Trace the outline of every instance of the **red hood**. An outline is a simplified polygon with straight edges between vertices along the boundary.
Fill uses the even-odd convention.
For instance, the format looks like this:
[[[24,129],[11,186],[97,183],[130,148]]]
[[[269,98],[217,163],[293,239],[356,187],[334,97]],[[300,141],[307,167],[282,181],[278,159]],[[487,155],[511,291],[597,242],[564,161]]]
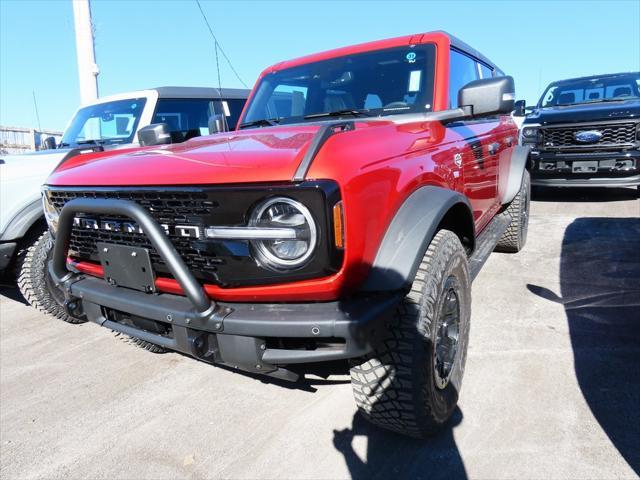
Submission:
[[[51,185],[68,186],[176,185],[181,184],[213,184],[290,181],[294,174],[315,133],[320,128],[316,125],[288,126],[263,129],[255,129],[196,138],[181,144],[133,149],[126,151],[79,155],[67,161],[50,176],[47,183]]]

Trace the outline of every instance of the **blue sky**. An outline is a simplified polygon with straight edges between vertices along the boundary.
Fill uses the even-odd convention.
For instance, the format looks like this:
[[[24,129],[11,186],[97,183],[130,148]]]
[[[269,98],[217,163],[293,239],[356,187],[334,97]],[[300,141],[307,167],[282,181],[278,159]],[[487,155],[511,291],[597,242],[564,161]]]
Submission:
[[[616,1],[432,1],[253,1],[200,1],[217,36],[243,80],[252,86],[262,68],[278,61],[332,48],[372,40],[439,29],[447,30],[481,51],[516,79],[517,97],[534,103],[546,84],[556,79],[605,72],[640,70],[640,0]],[[159,1],[92,0],[92,11],[96,34],[96,58],[100,68],[99,87],[101,95],[161,85],[217,86],[213,44],[194,0]],[[42,128],[62,129],[79,103],[79,99],[71,0],[0,0],[0,125],[37,127],[32,92],[36,94]],[[241,85],[223,61],[221,71],[223,86],[237,87]]]

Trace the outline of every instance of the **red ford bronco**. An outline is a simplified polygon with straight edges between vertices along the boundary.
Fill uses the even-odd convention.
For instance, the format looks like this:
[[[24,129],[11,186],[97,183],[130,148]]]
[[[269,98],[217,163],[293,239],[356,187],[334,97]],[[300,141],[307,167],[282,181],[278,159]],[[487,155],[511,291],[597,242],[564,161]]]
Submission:
[[[46,262],[53,281],[50,294],[71,322],[88,320],[133,337],[148,348],[180,351],[207,362],[291,380],[348,362],[357,406],[372,423],[412,436],[426,436],[450,418],[458,399],[468,346],[472,281],[491,251],[518,252],[526,241],[530,193],[526,148],[517,145],[518,132],[509,114],[514,106],[514,82],[486,57],[447,33],[433,32],[352,46],[276,64],[262,72],[235,131],[197,138],[169,146],[162,124],[147,128],[144,148],[84,155],[66,160],[49,178],[43,192],[44,207],[55,245],[38,253],[43,269]]]

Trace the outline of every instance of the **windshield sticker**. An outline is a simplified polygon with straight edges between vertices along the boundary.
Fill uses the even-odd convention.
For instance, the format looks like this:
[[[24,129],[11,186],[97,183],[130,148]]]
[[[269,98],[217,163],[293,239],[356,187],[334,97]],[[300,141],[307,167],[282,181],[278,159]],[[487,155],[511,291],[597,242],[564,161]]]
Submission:
[[[410,52],[406,54],[406,57],[405,57],[409,64],[410,63],[415,63],[417,55],[415,52]]]
[[[420,70],[414,70],[410,72],[409,81],[408,92],[419,92],[420,90],[421,77],[422,71]]]

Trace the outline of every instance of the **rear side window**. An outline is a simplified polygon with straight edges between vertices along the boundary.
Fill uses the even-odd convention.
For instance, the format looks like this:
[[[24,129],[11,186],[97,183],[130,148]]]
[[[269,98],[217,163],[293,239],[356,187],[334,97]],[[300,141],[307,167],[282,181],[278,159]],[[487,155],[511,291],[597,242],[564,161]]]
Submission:
[[[469,82],[479,79],[477,64],[475,60],[455,50],[451,50],[450,61],[449,97],[449,108],[458,108],[458,91]]]

